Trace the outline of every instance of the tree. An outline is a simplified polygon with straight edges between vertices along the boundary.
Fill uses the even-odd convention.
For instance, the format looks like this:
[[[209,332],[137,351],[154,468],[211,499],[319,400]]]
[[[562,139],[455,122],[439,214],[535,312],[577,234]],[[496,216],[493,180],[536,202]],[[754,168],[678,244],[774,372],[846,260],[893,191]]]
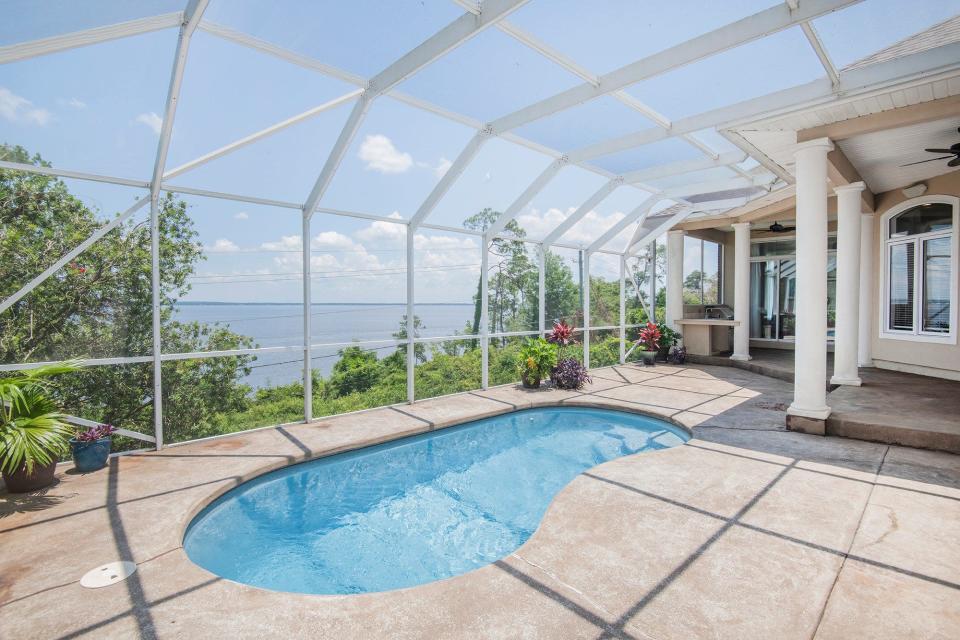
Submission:
[[[146,222],[127,221],[114,229],[0,315],[0,363],[27,362],[83,357],[149,356],[152,352],[152,317],[150,228]],[[65,183],[57,178],[0,169],[0,285],[0,300],[9,296],[102,226],[103,218],[70,193]],[[166,353],[244,348],[252,346],[252,340],[216,325],[177,322],[173,317],[177,298],[189,290],[188,279],[203,256],[184,201],[168,193],[159,202],[160,250],[160,305],[162,344]],[[222,411],[234,411],[244,407],[249,389],[239,382],[249,371],[250,356],[171,361],[163,363],[164,427],[169,440],[206,435],[212,415]],[[152,432],[153,370],[150,362],[88,368],[62,378],[61,399],[67,411],[134,430]],[[19,146],[0,145],[0,157],[16,162],[50,166]]]
[[[382,376],[383,370],[374,352],[364,350],[358,346],[351,346],[339,351],[340,358],[334,366],[326,390],[335,397],[339,397],[353,393],[366,391],[378,383]]]
[[[393,338],[398,341],[406,341],[408,336],[407,332],[408,322],[407,315],[403,314],[398,331],[392,334]],[[426,346],[422,343],[417,343],[414,345],[415,363],[422,363],[427,361],[426,350]],[[414,338],[420,338],[423,327],[420,317],[415,315],[414,318]],[[397,352],[405,359],[407,351],[407,345],[402,345],[397,347]]]

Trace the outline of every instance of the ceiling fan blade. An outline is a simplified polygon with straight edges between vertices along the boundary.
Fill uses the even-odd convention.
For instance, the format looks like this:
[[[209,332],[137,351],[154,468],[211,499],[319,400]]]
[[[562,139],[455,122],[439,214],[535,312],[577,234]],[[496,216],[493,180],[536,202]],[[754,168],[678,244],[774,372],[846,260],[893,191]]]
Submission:
[[[952,160],[947,163],[949,167],[955,167],[960,166],[960,156],[957,156]]]
[[[954,153],[954,149],[939,149],[927,148],[929,149],[924,149],[924,151],[934,153]]]
[[[900,165],[902,167],[910,166],[923,163],[951,158],[951,156],[941,156],[943,157],[933,158],[926,160]]]

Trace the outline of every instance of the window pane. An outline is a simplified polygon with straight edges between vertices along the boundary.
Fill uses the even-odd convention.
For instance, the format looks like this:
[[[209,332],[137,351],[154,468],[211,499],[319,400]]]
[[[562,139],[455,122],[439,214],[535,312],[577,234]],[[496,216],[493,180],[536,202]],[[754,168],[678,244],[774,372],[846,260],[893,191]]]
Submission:
[[[889,301],[889,329],[913,331],[914,279],[914,243],[890,245],[889,269],[890,286]]]
[[[684,240],[683,267],[683,303],[689,305],[698,305],[703,304],[702,289],[703,285],[702,256],[702,241],[698,239],[687,236]]]
[[[827,278],[827,335],[831,338],[835,338],[836,316],[837,263],[835,254],[828,255]]]
[[[889,223],[889,234],[891,238],[948,230],[952,227],[952,206],[945,203],[929,203],[912,208],[892,218]]]
[[[703,245],[704,285],[703,283],[704,300],[704,304],[719,304],[721,301],[720,286],[721,260],[721,249],[718,243],[708,241],[704,241]]]
[[[924,241],[923,246],[924,259],[923,268],[923,323],[922,327],[923,331],[946,333],[950,331],[950,280],[951,240],[949,236]]]
[[[750,337],[760,339],[777,339],[776,326],[777,265],[777,261],[751,262]]]
[[[796,262],[792,260],[780,260],[779,286],[779,339],[793,339],[795,333],[797,293]]]
[[[751,246],[751,255],[755,257],[765,256],[786,255],[794,255],[796,250],[795,239],[791,238],[783,240],[760,242],[753,243]]]

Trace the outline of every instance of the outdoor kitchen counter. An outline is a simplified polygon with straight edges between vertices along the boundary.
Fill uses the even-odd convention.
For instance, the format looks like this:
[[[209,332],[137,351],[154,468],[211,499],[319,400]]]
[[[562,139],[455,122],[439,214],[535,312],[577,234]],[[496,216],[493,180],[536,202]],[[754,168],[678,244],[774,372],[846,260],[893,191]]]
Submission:
[[[718,319],[692,318],[676,319],[676,324],[680,326],[680,330],[683,336],[683,343],[689,354],[698,355],[715,355],[730,350],[731,342],[729,328],[739,325],[739,321]]]

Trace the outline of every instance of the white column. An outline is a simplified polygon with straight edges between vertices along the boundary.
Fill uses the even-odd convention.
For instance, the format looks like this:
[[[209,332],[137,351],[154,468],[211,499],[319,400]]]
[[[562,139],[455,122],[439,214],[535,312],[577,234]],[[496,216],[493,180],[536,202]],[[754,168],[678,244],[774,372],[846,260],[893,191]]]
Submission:
[[[860,209],[861,193],[865,187],[863,181],[836,187],[838,216],[837,229],[837,266],[835,347],[834,374],[831,379],[832,384],[859,386],[861,382],[858,371],[860,284],[861,216]]]
[[[670,230],[667,235],[666,312],[666,324],[678,332],[681,328],[674,322],[683,318],[683,296],[684,230]]]
[[[750,360],[749,349],[750,321],[750,230],[751,224],[746,222],[732,224],[735,234],[734,267],[734,320],[740,323],[734,327],[734,338],[732,360]]]
[[[796,149],[796,215],[797,219],[796,240],[797,308],[795,334],[795,365],[794,400],[788,410],[788,425],[799,430],[823,433],[822,425],[819,429],[802,421],[790,421],[791,416],[823,421],[830,415],[830,408],[826,405],[827,283],[827,156],[834,146],[826,137],[799,144]]]
[[[860,229],[860,298],[859,305],[858,362],[859,366],[872,366],[872,319],[875,313],[873,303],[873,297],[875,277],[874,264],[874,214],[861,214]]]
[[[657,276],[656,269],[657,245],[655,239],[650,243],[649,252],[650,259],[648,264],[649,278],[649,301],[648,320],[656,321],[655,313],[656,313],[656,282]]]

